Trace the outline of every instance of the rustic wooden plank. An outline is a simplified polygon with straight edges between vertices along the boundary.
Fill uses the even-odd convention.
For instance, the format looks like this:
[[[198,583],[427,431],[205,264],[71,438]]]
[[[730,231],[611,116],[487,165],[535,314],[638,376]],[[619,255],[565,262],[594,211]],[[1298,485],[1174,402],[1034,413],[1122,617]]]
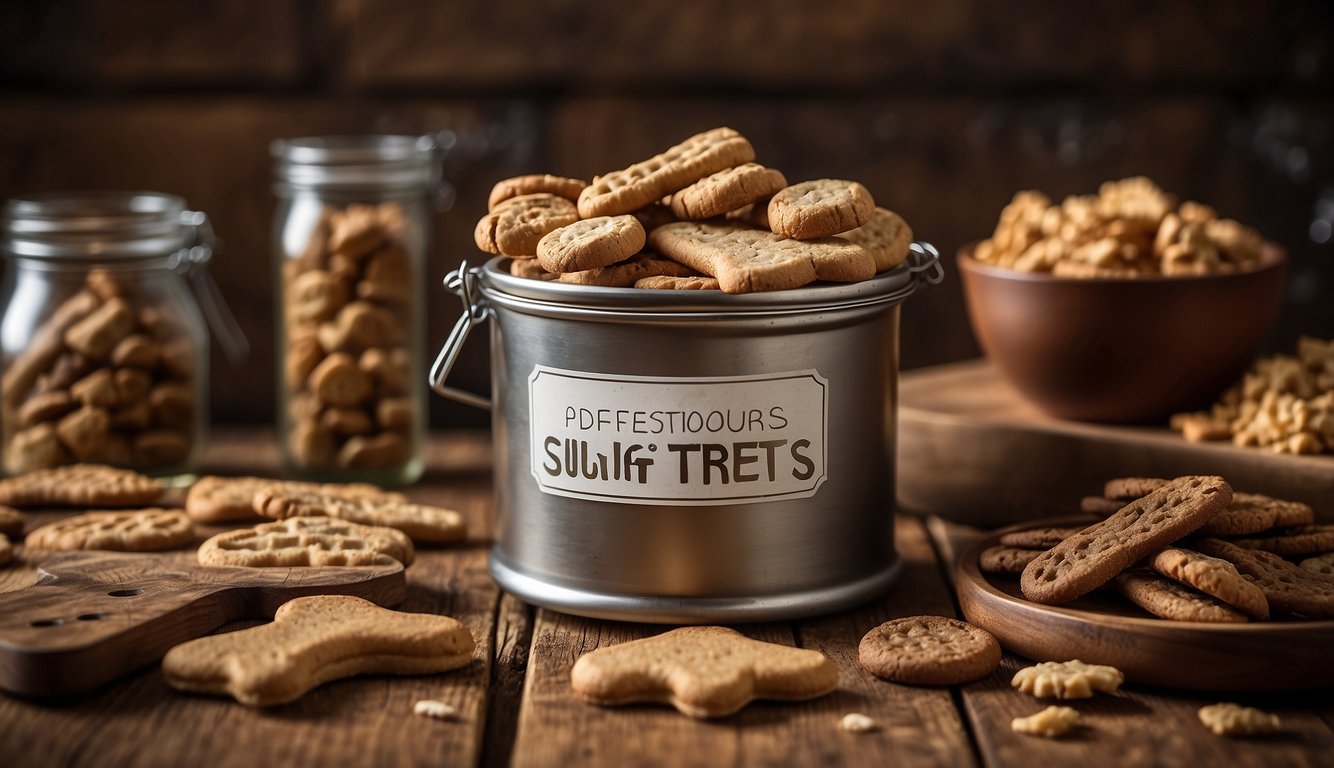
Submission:
[[[857,92],[870,87],[980,89],[999,85],[1093,83],[1108,90],[1202,82],[1260,83],[1284,78],[1317,87],[1327,64],[1328,39],[1306,25],[1327,29],[1329,15],[1316,3],[1286,4],[1282,11],[1291,24],[1275,24],[1276,3],[1217,2],[1137,5],[1131,14],[1113,0],[1044,7],[1041,12],[973,0],[947,0],[933,4],[840,0],[806,6],[771,0],[736,5],[693,0],[626,3],[549,0],[519,13],[504,5],[475,0],[440,5],[423,1],[390,4],[357,0],[345,20],[349,41],[347,77],[365,87],[531,87],[614,86],[642,90],[646,84],[700,89],[742,82],[752,87]],[[1310,51],[1295,73],[1283,50]]]
[[[502,593],[497,609],[493,655],[487,712],[486,729],[481,760],[481,765],[501,767],[510,765],[517,731],[533,631],[534,609],[508,593]]]
[[[30,85],[58,85],[73,88],[133,88],[188,85],[244,85],[266,87],[296,85],[304,75],[302,4],[297,0],[243,0],[236,2],[150,3],[123,4],[112,0],[59,0],[37,4],[7,3],[0,7],[0,42],[7,54],[0,61],[0,79]]]
[[[853,613],[800,624],[796,638],[785,625],[744,625],[736,628],[754,637],[791,645],[795,640],[828,654],[840,668],[840,689],[827,697],[803,703],[754,703],[735,716],[716,721],[694,721],[660,705],[600,708],[580,703],[571,693],[568,680],[575,659],[590,650],[659,633],[666,628],[588,620],[539,610],[513,764],[521,766],[584,764],[705,765],[879,765],[892,755],[896,765],[969,765],[973,755],[948,689],[913,689],[877,681],[855,667],[856,648],[864,631],[892,615],[953,612],[930,547],[919,523],[906,519],[898,528],[905,565],[903,580],[887,600]],[[879,720],[883,730],[865,737],[844,733],[836,727],[843,713],[860,710]]]

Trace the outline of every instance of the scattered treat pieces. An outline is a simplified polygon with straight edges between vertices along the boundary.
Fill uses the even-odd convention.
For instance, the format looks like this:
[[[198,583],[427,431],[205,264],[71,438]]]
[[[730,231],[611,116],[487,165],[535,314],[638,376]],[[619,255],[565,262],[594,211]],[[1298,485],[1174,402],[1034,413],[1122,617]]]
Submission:
[[[397,502],[406,502],[406,497],[399,493],[385,491],[370,484],[322,484],[275,480],[267,478],[203,476],[191,486],[186,499],[186,512],[194,520],[200,522],[219,522],[239,520],[254,520],[262,517],[254,510],[254,500],[257,491],[268,490],[319,492],[354,498],[369,498]]]
[[[409,503],[399,498],[389,498],[382,495],[348,495],[335,489],[306,488],[274,484],[256,490],[252,500],[254,511],[265,517],[281,520],[296,517],[324,516],[364,525],[388,527],[402,531],[417,542],[451,543],[463,540],[466,535],[466,524],[461,514],[451,509]]]
[[[612,172],[595,178],[592,185],[581,191],[578,202],[578,214],[584,218],[632,213],[716,172],[752,161],[755,157],[754,149],[746,139],[733,129],[722,127],[694,135],[660,154],[622,170]]]
[[[772,232],[796,239],[805,240],[832,236],[862,227],[870,221],[875,207],[873,198],[865,186],[853,181],[830,179],[821,179],[794,184],[774,194],[767,205],[767,221]]]
[[[841,718],[839,722],[839,728],[846,732],[859,734],[872,732],[878,730],[879,726],[873,719],[866,715],[859,713],[848,713]]]
[[[442,720],[451,720],[456,719],[458,713],[456,708],[444,702],[433,700],[419,700],[414,704],[413,715]]]
[[[973,254],[981,262],[1021,271],[1050,273],[1059,277],[1086,278],[1130,278],[1161,275],[1203,275],[1253,269],[1261,260],[1263,241],[1258,232],[1235,221],[1219,218],[1211,208],[1190,201],[1177,205],[1174,199],[1145,177],[1135,177],[1102,184],[1096,196],[1069,196],[1058,206],[1040,192],[1022,191],[1003,209],[992,237],[979,243]]]
[[[1325,575],[1334,576],[1334,553],[1329,553],[1314,557],[1305,559],[1300,562],[1301,568]]]
[[[0,534],[9,536],[16,537],[21,535],[24,527],[24,521],[21,513],[17,510],[8,507],[0,506]]]
[[[396,612],[353,596],[323,595],[293,599],[279,607],[271,624],[194,640],[172,648],[163,659],[162,668],[169,685],[181,691],[229,696],[248,706],[269,707],[294,701],[316,687],[336,679],[367,674],[423,675],[443,672],[466,666],[472,659],[474,642],[467,628],[455,619],[441,615]]]
[[[623,262],[605,267],[582,271],[561,274],[559,278],[560,282],[585,285],[595,285],[607,287],[630,287],[643,278],[659,276],[682,277],[698,276],[695,271],[682,263],[646,252],[638,254]]]
[[[616,705],[637,702],[668,702],[685,715],[700,718],[722,717],[736,712],[755,699],[801,700],[826,695],[838,686],[838,670],[822,653],[753,640],[729,629],[718,627],[686,627],[644,639],[592,651],[578,659],[571,673],[571,687],[583,700],[600,705]]]
[[[990,546],[979,555],[979,569],[984,573],[994,575],[1004,575],[1017,576],[1021,574],[1026,566],[1040,555],[1043,550],[1003,546]]]
[[[666,202],[674,216],[680,220],[699,220],[719,216],[772,196],[788,185],[782,172],[753,163],[745,163],[736,167],[720,171],[698,181],[671,195]]]
[[[650,235],[650,244],[661,253],[694,269],[717,278],[723,291],[729,293],[744,293],[796,288],[818,280],[849,281],[865,280],[875,274],[875,261],[865,249],[848,241],[835,238],[823,238],[801,241],[733,224],[683,222],[659,227]]]
[[[1242,623],[1248,620],[1246,615],[1206,595],[1146,569],[1132,569],[1116,576],[1111,583],[1130,601],[1152,615],[1168,620],[1216,623]]]
[[[404,533],[396,529],[361,525],[325,517],[297,517],[289,519],[221,533],[205,541],[198,550],[198,563],[208,566],[277,567],[330,566],[386,566],[396,562],[406,566],[411,564],[414,554],[412,542]]]
[[[509,178],[496,183],[493,187],[488,199],[488,211],[493,211],[502,203],[515,197],[540,193],[549,193],[566,199],[572,202],[578,201],[579,194],[588,184],[582,180],[543,174],[535,174]]]
[[[538,263],[548,272],[559,273],[581,271],[610,265],[622,261],[639,252],[645,244],[646,236],[644,228],[634,216],[623,215],[588,218],[556,229],[543,236],[537,245],[536,251]]]
[[[1092,697],[1095,691],[1105,693],[1114,693],[1124,681],[1124,675],[1118,670],[1109,666],[1087,664],[1077,659],[1066,662],[1045,662],[1019,670],[1012,679],[1012,687],[1039,698],[1075,699]]]
[[[0,504],[22,508],[37,508],[59,506],[135,507],[150,504],[158,499],[163,491],[162,482],[130,470],[92,464],[77,464],[57,468],[36,470],[0,481]]]
[[[1282,730],[1282,724],[1279,716],[1253,708],[1245,707],[1232,703],[1220,703],[1200,708],[1198,715],[1201,723],[1217,736],[1248,736],[1274,734]]]
[[[1269,615],[1268,604],[1263,592],[1250,581],[1243,577],[1230,562],[1189,550],[1169,546],[1152,557],[1150,566],[1160,574],[1197,590],[1227,604],[1256,619],[1265,620]],[[1149,610],[1156,615],[1163,615],[1155,611]]]
[[[871,253],[876,263],[877,272],[884,272],[894,268],[906,261],[913,236],[912,230],[900,216],[892,211],[877,207],[872,213],[867,223],[854,229],[836,235],[861,246]]]
[[[1105,520],[1067,538],[1029,564],[1021,575],[1021,588],[1025,597],[1032,601],[1047,604],[1066,603],[1101,586],[1136,562],[1190,533],[1222,512],[1231,499],[1232,489],[1220,476],[1188,476],[1177,479],[1146,496],[1131,502]]]
[[[13,547],[8,537],[4,534],[0,532],[0,566],[4,566],[11,562],[13,558]]]
[[[896,682],[923,685],[952,685],[973,681],[990,674],[998,667],[1001,659],[1001,646],[990,633],[966,622],[940,616],[919,616],[888,621],[869,631],[862,639],[858,648],[858,662],[863,668],[879,677]]]
[[[1012,719],[1011,730],[1016,733],[1041,736],[1049,738],[1056,738],[1067,734],[1079,724],[1080,716],[1076,710],[1070,707],[1050,706],[1043,710],[1028,717]]]
[[[717,279],[709,277],[689,277],[655,276],[641,279],[635,282],[634,287],[641,289],[676,290],[720,290]]]
[[[1050,526],[1030,529],[1008,533],[1001,536],[998,541],[1000,545],[1014,548],[1043,550],[1051,548],[1066,538],[1082,530],[1085,526]]]
[[[1241,574],[1257,585],[1265,595],[1272,614],[1290,613],[1311,618],[1334,618],[1334,579],[1295,565],[1277,555],[1259,550],[1247,549],[1219,539],[1203,539],[1192,542],[1191,546],[1202,553],[1225,560],[1233,564]]]
[[[1170,425],[1189,441],[1228,440],[1241,447],[1261,447],[1277,453],[1310,454],[1334,452],[1334,340],[1327,341],[1303,336],[1298,342],[1297,356],[1276,356],[1257,360],[1241,381],[1225,392],[1209,411],[1175,414]]]
[[[1296,557],[1320,554],[1334,551],[1334,524],[1317,524],[1285,529],[1274,532],[1270,535],[1232,539],[1232,543],[1245,548],[1261,550],[1286,557]]]
[[[104,550],[134,552],[166,550],[187,545],[193,540],[193,525],[183,510],[147,509],[132,511],[125,510],[88,512],[39,527],[28,534],[25,540],[26,547],[36,549],[65,550]]]

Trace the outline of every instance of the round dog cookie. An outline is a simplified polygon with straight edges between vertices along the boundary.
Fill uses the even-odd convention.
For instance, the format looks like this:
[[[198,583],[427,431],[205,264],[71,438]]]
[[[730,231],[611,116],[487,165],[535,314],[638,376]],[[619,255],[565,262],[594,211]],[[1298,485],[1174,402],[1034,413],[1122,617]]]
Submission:
[[[1285,557],[1296,557],[1321,554],[1334,551],[1334,524],[1316,524],[1285,529],[1280,532],[1275,531],[1272,535],[1232,539],[1233,543],[1242,547],[1261,550]]]
[[[1132,477],[1110,479],[1104,486],[1104,497],[1110,499],[1130,501],[1147,495],[1167,484],[1169,480],[1158,478]]]
[[[769,197],[788,185],[782,172],[751,162],[723,170],[702,179],[671,195],[667,202],[673,214],[680,220],[699,220],[721,215]]]
[[[1300,562],[1300,567],[1307,570],[1326,575],[1334,576],[1334,553],[1329,553],[1305,559]]]
[[[15,537],[21,535],[24,527],[24,521],[22,515],[19,511],[9,507],[0,506],[0,534]]]
[[[94,507],[132,507],[150,504],[161,496],[163,489],[161,481],[130,470],[94,464],[77,464],[49,469],[40,469],[0,481],[0,504],[20,508],[61,506]]]
[[[639,279],[633,286],[640,289],[681,290],[719,290],[719,284],[716,278],[703,276],[679,277],[661,275]]]
[[[635,216],[621,215],[613,217],[596,217],[579,221],[549,232],[537,244],[537,259],[542,268],[550,272],[559,273],[582,271],[618,263],[641,251],[646,241],[645,230]]]
[[[828,694],[838,687],[838,670],[831,660],[821,652],[754,640],[726,627],[684,627],[651,637],[593,650],[578,659],[571,672],[571,689],[583,700],[606,707],[637,702],[666,702],[685,715],[700,718],[722,717],[738,711],[754,699],[803,700]]]
[[[852,181],[832,179],[820,179],[796,184],[775,193],[767,205],[767,218],[771,231],[799,240],[806,240],[837,235],[862,226],[870,221],[875,205],[871,194],[863,185]]]
[[[1009,575],[1018,576],[1028,564],[1040,554],[1042,550],[1012,547],[1008,546],[991,546],[980,553],[978,565],[980,570],[984,573],[994,575]]]
[[[549,272],[543,268],[536,258],[522,258],[516,257],[511,259],[508,272],[513,276],[547,281],[559,279],[559,274]]]
[[[1243,577],[1231,563],[1191,550],[1169,547],[1154,555],[1149,565],[1160,574],[1206,594],[1257,619],[1266,620],[1269,615],[1268,603],[1262,591],[1255,584]]]
[[[407,566],[411,564],[415,554],[411,539],[401,531],[391,528],[361,525],[327,517],[294,517],[276,522],[257,525],[252,528],[229,531],[213,536],[200,546],[197,557],[200,564],[207,566],[276,567],[387,565],[395,561]]]
[[[937,616],[919,616],[890,620],[871,630],[860,641],[857,660],[863,668],[879,677],[896,682],[924,685],[953,685],[969,682],[990,674],[999,666],[1001,659],[1001,646],[990,633],[960,620]]]
[[[913,237],[912,229],[899,215],[888,209],[877,207],[866,224],[837,235],[863,247],[872,255],[876,262],[877,272],[884,272],[899,266],[906,260]]]
[[[512,256],[533,256],[541,239],[550,232],[578,221],[580,216],[573,203],[566,199],[550,193],[537,193],[513,197],[503,202],[480,219],[474,231],[476,245],[483,251]]]
[[[1115,514],[1127,503],[1122,501],[1109,499],[1099,496],[1086,496],[1081,499],[1080,508],[1082,512],[1103,517]]]
[[[1129,600],[1152,615],[1168,620],[1217,623],[1238,623],[1247,621],[1247,615],[1211,597],[1144,569],[1134,569],[1117,575],[1111,583]]]
[[[649,159],[595,178],[592,184],[581,192],[578,201],[578,214],[585,218],[599,216],[627,214],[645,207],[713,173],[754,160],[755,152],[749,141],[732,128],[720,127],[695,135]]]
[[[699,275],[694,270],[672,259],[666,258],[653,253],[642,252],[622,262],[604,267],[581,271],[561,274],[558,278],[560,282],[584,285],[593,285],[607,287],[632,287],[641,279],[657,276],[690,277]]]
[[[1274,505],[1275,515],[1274,528],[1289,528],[1299,526],[1311,525],[1315,523],[1314,511],[1309,505],[1298,502],[1279,501]]]
[[[1290,613],[1314,619],[1334,617],[1334,581],[1310,569],[1302,568],[1274,554],[1260,550],[1244,548],[1220,539],[1201,539],[1192,542],[1191,546],[1202,553],[1225,560],[1233,564],[1241,574],[1253,582],[1264,592],[1272,614]]]
[[[68,550],[104,550],[134,552],[166,550],[187,545],[192,541],[194,532],[192,523],[183,510],[155,508],[140,510],[95,511],[67,518],[40,527],[27,534],[24,545],[33,549]]]
[[[1069,536],[1081,530],[1086,526],[1050,526],[1030,529],[1003,534],[997,542],[1005,547],[1035,550],[1044,550],[1056,545]]]
[[[582,180],[545,174],[533,174],[514,177],[499,181],[492,188],[488,202],[488,211],[494,211],[501,203],[519,196],[541,193],[548,193],[576,202],[580,192],[589,185]]]
[[[1286,502],[1255,494],[1234,493],[1233,500],[1223,512],[1200,528],[1194,534],[1198,536],[1233,536],[1251,534],[1266,531],[1273,527],[1281,515],[1289,512],[1293,502]]]

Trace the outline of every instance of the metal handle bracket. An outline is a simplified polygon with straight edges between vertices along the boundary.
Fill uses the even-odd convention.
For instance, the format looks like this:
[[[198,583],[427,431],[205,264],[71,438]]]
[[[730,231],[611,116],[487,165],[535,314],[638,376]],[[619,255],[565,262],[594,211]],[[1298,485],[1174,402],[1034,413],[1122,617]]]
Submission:
[[[460,297],[464,310],[434,362],[429,373],[429,383],[433,391],[440,395],[458,402],[489,411],[493,406],[489,399],[473,393],[447,386],[445,382],[473,326],[486,320],[488,316],[488,309],[483,299],[474,293],[477,271],[470,269],[466,259],[458,268],[447,275],[444,281],[445,287]]]

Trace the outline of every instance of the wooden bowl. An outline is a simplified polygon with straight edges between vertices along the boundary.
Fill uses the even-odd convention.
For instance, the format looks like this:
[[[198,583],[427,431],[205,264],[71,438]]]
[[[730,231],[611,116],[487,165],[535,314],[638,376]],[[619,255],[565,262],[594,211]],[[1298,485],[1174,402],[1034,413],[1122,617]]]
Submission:
[[[978,554],[1005,533],[1030,527],[1084,523],[1088,518],[1058,518],[1020,524],[996,532],[963,551],[955,569],[958,598],[965,619],[993,634],[1006,649],[1036,661],[1065,661],[1074,659],[1117,667],[1135,684],[1201,691],[1263,691],[1334,686],[1334,665],[1329,662],[1330,648],[1334,647],[1334,621],[1287,621],[1223,624],[1163,620],[1149,617],[1115,595],[1096,592],[1063,606],[1046,606],[1023,599],[1017,578],[984,575],[977,566]]]
[[[1287,256],[1279,246],[1266,243],[1260,266],[1247,272],[1193,277],[1103,278],[1064,278],[994,267],[973,259],[968,246],[958,256],[969,315],[978,341],[1007,381],[1026,399],[1050,415],[1074,420],[1119,423],[1160,422],[1176,412],[1203,408],[1245,371],[1280,309]]]

